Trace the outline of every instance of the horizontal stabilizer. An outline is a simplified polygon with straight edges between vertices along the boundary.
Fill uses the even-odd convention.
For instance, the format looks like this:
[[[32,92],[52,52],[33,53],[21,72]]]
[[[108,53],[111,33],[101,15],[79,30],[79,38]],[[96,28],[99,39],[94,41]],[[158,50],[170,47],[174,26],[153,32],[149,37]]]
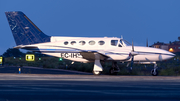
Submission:
[[[26,46],[20,45],[12,48],[23,49],[34,49],[39,47],[33,46]]]

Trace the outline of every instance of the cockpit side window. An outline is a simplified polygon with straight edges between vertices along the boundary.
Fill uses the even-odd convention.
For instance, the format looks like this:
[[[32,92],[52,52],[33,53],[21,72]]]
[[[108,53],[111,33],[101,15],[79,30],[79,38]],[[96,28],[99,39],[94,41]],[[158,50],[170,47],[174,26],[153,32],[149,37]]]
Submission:
[[[118,47],[122,47],[121,43],[120,45],[119,43]]]
[[[120,47],[124,46],[123,41],[120,39],[118,47]]]
[[[117,46],[118,40],[111,40],[111,45],[113,46]]]

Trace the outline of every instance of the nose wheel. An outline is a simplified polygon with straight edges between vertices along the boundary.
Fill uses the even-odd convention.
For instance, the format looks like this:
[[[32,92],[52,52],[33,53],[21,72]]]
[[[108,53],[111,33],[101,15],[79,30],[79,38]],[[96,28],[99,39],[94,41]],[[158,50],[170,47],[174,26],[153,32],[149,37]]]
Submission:
[[[157,76],[158,74],[158,73],[157,69],[152,69],[151,72],[152,76]]]
[[[152,77],[153,76],[157,76],[158,74],[157,67],[158,69],[156,62],[154,65],[154,69],[151,70]]]

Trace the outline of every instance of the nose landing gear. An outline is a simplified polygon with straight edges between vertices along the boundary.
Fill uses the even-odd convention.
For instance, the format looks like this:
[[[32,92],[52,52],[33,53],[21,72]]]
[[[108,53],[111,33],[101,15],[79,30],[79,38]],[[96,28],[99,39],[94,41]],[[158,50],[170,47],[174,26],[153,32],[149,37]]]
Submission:
[[[158,74],[157,67],[158,69],[156,62],[154,65],[154,69],[151,70],[151,74],[154,76],[157,76]]]

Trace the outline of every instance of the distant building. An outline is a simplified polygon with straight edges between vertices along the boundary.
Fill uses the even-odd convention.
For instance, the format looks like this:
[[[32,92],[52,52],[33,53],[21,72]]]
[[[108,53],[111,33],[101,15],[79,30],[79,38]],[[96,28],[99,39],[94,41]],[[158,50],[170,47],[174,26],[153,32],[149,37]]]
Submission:
[[[166,44],[162,42],[159,42],[155,43],[149,47],[159,48],[160,49],[169,50],[169,44]]]
[[[179,36],[178,39],[179,41],[169,42],[171,43],[167,44],[162,42],[160,42],[155,43],[149,47],[152,47],[162,49],[175,53],[178,52],[180,52],[180,38]]]
[[[169,44],[169,51],[171,52],[175,52],[173,53],[178,52],[180,52],[180,41],[175,41]]]

